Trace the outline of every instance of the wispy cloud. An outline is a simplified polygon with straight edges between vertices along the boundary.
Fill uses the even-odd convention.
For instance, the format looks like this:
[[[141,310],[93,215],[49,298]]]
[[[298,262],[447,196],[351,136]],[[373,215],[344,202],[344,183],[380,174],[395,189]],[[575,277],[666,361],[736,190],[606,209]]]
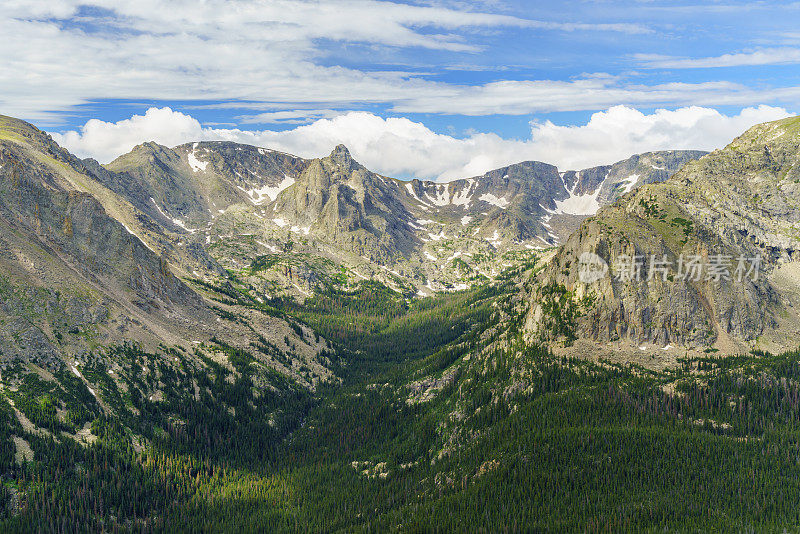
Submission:
[[[288,110],[268,112],[251,115],[242,115],[235,118],[242,124],[304,124],[322,118],[332,118],[342,114],[345,112],[328,109],[312,109],[308,110]]]
[[[791,87],[779,89],[754,89],[741,84],[725,81],[690,83],[674,82],[650,85],[628,83],[616,77],[592,76],[569,81],[547,80],[521,81],[513,80],[489,83],[477,86],[450,86],[446,91],[425,93],[398,101],[392,110],[396,112],[417,112],[459,114],[477,116],[496,114],[522,115],[541,112],[603,109],[619,104],[653,107],[670,107],[692,105],[750,105],[766,101],[790,101],[800,95],[800,87]]]
[[[629,8],[576,1],[568,15],[555,8],[513,12],[506,6],[495,9],[496,2],[400,2],[357,0],[241,0],[234,3],[221,0],[136,0],[7,0],[0,11],[3,52],[0,57],[0,110],[52,127],[78,107],[99,100],[177,102],[217,107],[210,119],[241,124],[298,124],[333,118],[344,111],[367,108],[406,114],[421,113],[476,116],[513,115],[606,109],[619,104],[646,108],[725,105],[792,104],[800,97],[796,81],[762,81],[756,88],[744,76],[733,76],[730,70],[680,83],[653,70],[798,62],[799,47],[767,48],[715,57],[636,56],[646,75],[587,75],[580,72],[592,68],[616,71],[631,64],[627,52],[615,57],[604,49],[626,42],[646,43],[662,39],[636,10],[648,10],[636,1]],[[604,51],[588,60],[562,67],[558,54],[581,57],[595,47]],[[474,69],[450,70],[447,65],[475,65]],[[559,43],[550,56],[546,47],[555,39]],[[596,57],[609,58],[604,66],[594,66]],[[347,55],[354,48],[363,52],[356,60]],[[495,54],[505,54],[506,61],[496,61]],[[531,35],[543,36],[536,41],[524,41]]]
[[[325,42],[359,43],[388,48],[419,48],[458,54],[472,54],[482,50],[481,32],[487,29],[511,28],[561,32],[604,32],[639,34],[652,31],[642,24],[622,22],[591,23],[532,20],[514,16],[381,1],[347,0],[321,2],[298,0],[245,0],[234,3],[218,0],[199,2],[187,0],[162,1],[74,0],[22,1],[11,0],[0,11],[0,33],[3,37],[3,53],[0,57],[0,105],[6,112],[53,124],[60,112],[97,99],[206,100],[243,100],[292,103],[311,102],[321,105],[354,101],[375,103],[396,101],[413,91],[446,93],[446,86],[425,82],[420,75],[321,64]]]
[[[713,57],[693,58],[681,58],[657,55],[647,55],[641,54],[634,56],[645,67],[651,68],[674,69],[712,68],[769,65],[792,64],[800,63],[800,48],[780,47],[782,48],[768,48],[752,51],[727,54]]]

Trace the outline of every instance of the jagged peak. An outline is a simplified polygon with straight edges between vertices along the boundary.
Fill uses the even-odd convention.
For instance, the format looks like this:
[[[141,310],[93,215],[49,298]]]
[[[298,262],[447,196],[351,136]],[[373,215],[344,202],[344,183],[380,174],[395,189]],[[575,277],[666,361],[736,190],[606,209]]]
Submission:
[[[123,161],[135,157],[139,157],[144,155],[161,154],[173,151],[169,147],[160,144],[154,141],[147,141],[134,146],[129,152],[128,152],[117,157],[111,163],[118,161]]]
[[[348,148],[343,144],[338,144],[333,150],[331,154],[331,156],[338,155],[336,154],[341,154],[345,156],[350,157],[350,153]]]
[[[342,167],[349,168],[355,163],[347,147],[343,144],[339,144],[334,148],[329,157],[333,162]]]

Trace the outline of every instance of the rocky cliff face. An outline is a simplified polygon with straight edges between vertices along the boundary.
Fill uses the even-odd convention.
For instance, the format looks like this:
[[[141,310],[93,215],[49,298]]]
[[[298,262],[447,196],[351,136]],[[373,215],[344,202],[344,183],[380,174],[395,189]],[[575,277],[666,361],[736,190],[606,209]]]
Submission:
[[[243,203],[260,206],[275,200],[279,192],[293,184],[308,162],[290,155],[246,145],[224,142],[204,142],[181,145],[173,149],[149,142],[134,148],[131,152],[120,157],[104,167],[89,164],[96,174],[99,181],[163,224],[171,225],[174,230],[205,227],[215,215],[233,205]]]
[[[312,234],[329,243],[382,264],[390,264],[396,258],[408,254],[419,242],[408,223],[413,218],[399,194],[400,190],[396,181],[371,172],[353,160],[347,148],[341,145],[336,147],[328,157],[312,161],[297,178],[296,183],[281,193],[272,207],[272,212],[278,215],[277,224],[284,220],[293,227],[299,227],[304,235]]]
[[[103,330],[101,337],[113,337],[115,329],[125,330],[128,323],[136,321],[146,330],[157,329],[154,317],[186,313],[202,319],[211,319],[210,313],[202,314],[203,301],[171,273],[167,263],[106,213],[100,203],[91,195],[73,187],[72,182],[85,175],[82,163],[56,146],[45,134],[22,122],[2,117],[0,144],[0,222],[4,227],[3,238],[6,294],[5,310],[13,326],[2,334],[8,340],[5,351],[35,357],[55,354],[54,338],[47,336],[48,330],[62,334],[58,344],[66,343],[59,326],[76,332],[90,324]],[[40,293],[47,300],[39,305],[50,312],[32,313],[29,307]],[[37,340],[38,349],[23,341],[17,341],[20,327]],[[34,293],[21,296],[15,289],[29,284]],[[57,325],[47,319],[50,314],[67,324]],[[83,345],[77,338],[74,344]]]
[[[104,171],[91,163],[81,162],[55,144],[50,137],[26,123],[0,115],[0,348],[0,365],[8,365],[18,358],[57,370],[68,358],[79,358],[113,344],[136,340],[148,348],[161,344],[189,347],[215,336],[235,346],[246,345],[262,336],[278,343],[293,331],[284,321],[267,317],[255,317],[230,324],[221,323],[220,316],[203,298],[173,274],[168,259],[152,250],[124,223],[111,216],[111,212],[125,220],[135,219],[136,207],[116,197],[94,178]],[[308,345],[297,341],[296,346]]]
[[[172,303],[197,304],[200,300],[172,275],[164,262],[121,224],[109,216],[98,201],[90,194],[72,188],[69,174],[81,175],[85,170],[81,163],[54,145],[49,137],[23,123],[12,123],[4,131],[19,133],[30,141],[23,144],[4,141],[0,154],[0,163],[4,178],[0,192],[0,207],[7,222],[18,224],[19,230],[35,234],[38,240],[55,251],[72,256],[83,270],[92,271],[107,277],[126,280],[140,298],[153,300],[165,305]]]
[[[624,190],[632,190],[640,184],[665,179],[684,162],[701,154],[692,152],[669,152],[646,154],[612,166],[562,173],[554,166],[538,162],[525,162],[488,172],[481,176],[444,183],[415,180],[404,182],[375,174],[354,161],[346,147],[338,145],[328,157],[309,160],[257,147],[219,142],[185,143],[172,149],[147,142],[103,168],[90,161],[84,162],[98,181],[136,207],[140,218],[157,227],[151,246],[166,256],[183,273],[198,276],[216,276],[224,268],[240,271],[261,256],[291,250],[291,278],[288,264],[277,272],[259,274],[269,280],[251,280],[275,293],[287,288],[297,296],[307,295],[335,271],[334,265],[344,266],[354,282],[363,277],[378,278],[393,287],[414,288],[422,294],[465,287],[478,279],[494,276],[508,264],[505,253],[546,248],[562,243],[581,221]],[[319,257],[327,267],[319,272],[320,263],[307,260],[309,254]]]
[[[800,209],[800,175],[797,168],[800,156],[800,119],[795,118],[757,126],[732,142],[728,147],[687,164],[667,182],[640,187],[582,224],[539,277],[530,297],[529,330],[540,333],[546,313],[541,304],[542,288],[563,285],[576,298],[588,296],[592,300],[577,323],[578,335],[601,341],[627,340],[667,345],[786,348],[792,348],[797,331],[796,292]],[[581,281],[581,256],[586,253],[596,254],[611,267],[609,274],[589,283]],[[639,280],[625,279],[630,265],[628,258],[640,258]],[[701,267],[685,277],[691,259]],[[749,272],[759,262],[757,273]]]

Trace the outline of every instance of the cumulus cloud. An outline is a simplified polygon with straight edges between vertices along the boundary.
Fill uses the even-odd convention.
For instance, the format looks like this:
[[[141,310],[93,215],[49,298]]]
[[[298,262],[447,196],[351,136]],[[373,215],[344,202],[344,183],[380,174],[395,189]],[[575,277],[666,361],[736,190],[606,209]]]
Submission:
[[[669,110],[659,109],[649,115],[625,106],[615,106],[606,111],[593,114],[587,124],[579,126],[558,126],[549,122],[533,125],[530,145],[537,147],[541,154],[557,153],[563,167],[578,168],[618,161],[636,153],[658,150],[680,149],[711,150],[721,148],[753,125],[786,117],[790,115],[785,109],[762,105],[743,109],[736,115],[725,115],[713,109],[695,106]]]
[[[61,145],[81,157],[92,157],[103,163],[107,163],[114,158],[128,152],[136,145],[146,141],[154,141],[165,146],[174,146],[192,140],[202,140],[215,139],[214,130],[202,128],[200,122],[188,115],[174,111],[170,108],[153,108],[147,110],[144,115],[134,115],[130,118],[113,123],[94,119],[87,121],[80,131],[68,131],[64,133],[52,133],[53,138]]]
[[[152,140],[170,146],[190,141],[209,140],[228,140],[276,149],[306,157],[319,157],[327,154],[336,144],[343,143],[349,147],[353,156],[368,168],[386,175],[448,180],[478,175],[495,168],[525,160],[538,160],[557,165],[561,169],[579,169],[615,162],[636,153],[656,150],[679,149],[711,150],[722,147],[748,128],[758,123],[783,118],[789,115],[786,109],[767,106],[745,108],[736,115],[725,115],[711,108],[689,107],[645,113],[626,106],[616,106],[592,115],[586,125],[560,126],[550,122],[532,123],[529,139],[506,139],[492,133],[476,133],[462,138],[436,133],[421,123],[404,118],[383,118],[367,112],[352,112],[283,131],[250,131],[204,127],[192,116],[166,108],[152,108],[144,114],[114,123],[90,120],[80,130],[52,134],[57,141],[81,157],[92,156],[104,163],[128,151],[137,144]]]

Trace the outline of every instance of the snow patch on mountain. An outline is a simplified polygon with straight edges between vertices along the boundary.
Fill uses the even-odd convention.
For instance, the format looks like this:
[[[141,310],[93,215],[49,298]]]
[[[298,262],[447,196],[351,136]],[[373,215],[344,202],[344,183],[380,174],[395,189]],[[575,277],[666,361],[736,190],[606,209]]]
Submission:
[[[246,193],[253,204],[258,205],[265,203],[267,200],[274,201],[281,192],[295,183],[295,179],[285,174],[283,180],[275,186],[266,186],[259,188],[255,188],[247,190],[237,185],[239,189]]]
[[[191,233],[197,232],[197,229],[189,228],[182,220],[175,218],[170,217],[156,202],[154,198],[150,196],[150,200],[159,213],[165,218],[170,221],[175,225]]]
[[[600,207],[597,200],[599,192],[599,188],[595,193],[580,195],[573,195],[562,201],[556,201],[557,213],[575,215],[592,215],[596,214]]]
[[[468,209],[471,203],[472,199],[471,191],[476,180],[468,179],[468,183],[466,187],[460,192],[454,195],[451,201],[452,204],[456,205],[463,206],[464,209]]]
[[[483,201],[501,208],[502,209],[506,209],[510,203],[506,198],[498,197],[490,193],[485,193],[479,197],[479,200]]]
[[[307,236],[310,232],[310,227],[300,227],[295,225],[290,228],[290,232],[297,233],[301,233]]]
[[[436,197],[434,198],[428,193],[426,193],[426,198],[433,204],[437,206],[444,206],[450,204],[449,189],[449,183],[446,184],[435,186]]]
[[[206,170],[208,162],[199,160],[195,155],[198,144],[194,142],[192,152],[187,153],[187,159],[190,166],[193,170],[193,172],[197,172]]]
[[[636,185],[640,176],[639,174],[633,174],[624,181],[619,184],[625,184],[625,188],[622,192],[623,195],[631,191]]]
[[[608,173],[593,193],[577,194],[575,192],[580,182],[580,175],[577,176],[575,183],[572,189],[568,189],[569,195],[565,200],[555,200],[556,211],[545,210],[549,213],[557,214],[578,215],[590,216],[596,214],[600,207],[598,198],[603,186],[608,178]],[[563,185],[567,189],[566,184]]]

